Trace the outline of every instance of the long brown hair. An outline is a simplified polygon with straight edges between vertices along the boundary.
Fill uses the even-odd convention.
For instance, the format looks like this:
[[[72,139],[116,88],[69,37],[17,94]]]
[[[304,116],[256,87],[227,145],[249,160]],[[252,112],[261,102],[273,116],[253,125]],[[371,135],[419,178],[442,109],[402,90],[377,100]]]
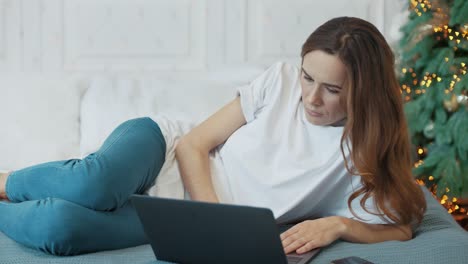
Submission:
[[[385,216],[397,224],[409,224],[421,221],[426,207],[425,199],[422,191],[412,177],[411,170],[412,166],[409,135],[403,109],[403,103],[397,79],[394,70],[394,56],[385,39],[375,26],[362,19],[350,17],[340,17],[330,20],[316,29],[308,38],[302,48],[301,57],[314,50],[320,50],[332,55],[337,55],[347,68],[347,84],[344,90],[345,94],[342,101],[347,110],[347,119],[341,141],[341,149],[345,162],[346,168],[351,175],[360,175],[362,186],[353,193],[348,200],[348,206],[355,216],[359,218],[351,207],[351,201],[362,195],[360,205],[366,212],[381,216]],[[365,206],[365,201],[370,198],[374,199],[378,212],[371,212]],[[344,145],[350,152],[352,166],[349,165],[344,152]]]

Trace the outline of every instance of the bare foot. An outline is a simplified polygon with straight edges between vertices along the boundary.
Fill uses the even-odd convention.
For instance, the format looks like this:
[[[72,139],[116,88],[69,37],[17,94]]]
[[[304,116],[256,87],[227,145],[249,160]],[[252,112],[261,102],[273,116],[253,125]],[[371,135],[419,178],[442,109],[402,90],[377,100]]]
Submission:
[[[8,199],[5,188],[7,179],[10,173],[0,173],[0,199]]]

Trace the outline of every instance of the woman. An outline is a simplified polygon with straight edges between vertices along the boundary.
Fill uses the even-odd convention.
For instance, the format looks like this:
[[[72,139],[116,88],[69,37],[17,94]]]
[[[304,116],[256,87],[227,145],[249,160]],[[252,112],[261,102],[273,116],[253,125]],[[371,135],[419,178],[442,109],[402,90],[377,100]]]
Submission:
[[[422,192],[412,179],[409,142],[398,84],[394,72],[394,57],[384,38],[372,24],[358,18],[340,17],[328,21],[312,33],[302,47],[300,69],[284,63],[275,64],[249,85],[239,88],[237,97],[209,118],[177,140],[170,132],[171,123],[161,118],[143,118],[126,121],[114,130],[99,150],[83,159],[47,163],[1,175],[0,195],[12,201],[0,203],[0,230],[19,243],[55,254],[67,255],[133,246],[147,242],[133,208],[128,202],[129,196],[136,193],[147,193],[161,170],[175,146],[175,154],[183,184],[191,199],[203,201],[243,204],[270,208],[279,223],[295,223],[294,227],[280,235],[286,252],[304,253],[317,247],[323,247],[338,239],[361,243],[411,239],[414,225],[421,221],[426,206]]]

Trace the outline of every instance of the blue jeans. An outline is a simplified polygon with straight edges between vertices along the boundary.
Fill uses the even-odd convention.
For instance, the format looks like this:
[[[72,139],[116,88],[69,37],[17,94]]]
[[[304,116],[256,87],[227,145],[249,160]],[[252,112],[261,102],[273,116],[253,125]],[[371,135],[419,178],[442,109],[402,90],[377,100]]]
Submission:
[[[158,125],[151,118],[139,118],[126,121],[117,127],[109,136],[98,151],[89,155],[83,159],[74,159],[44,163],[12,172],[7,180],[6,191],[11,203],[0,202],[0,230],[14,240],[24,245],[57,255],[70,255],[135,246],[147,243],[147,239],[136,213],[128,198],[133,194],[143,194],[152,186],[165,160],[166,143]]]

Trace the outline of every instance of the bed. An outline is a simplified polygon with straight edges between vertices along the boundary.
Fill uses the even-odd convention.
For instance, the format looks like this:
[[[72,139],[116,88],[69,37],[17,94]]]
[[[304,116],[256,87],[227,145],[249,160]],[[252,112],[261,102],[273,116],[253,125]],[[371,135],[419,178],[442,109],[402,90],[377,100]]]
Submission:
[[[359,244],[337,241],[321,251],[317,257],[313,259],[311,263],[328,263],[332,260],[352,256],[357,256],[376,263],[445,263],[458,264],[467,263],[468,257],[468,233],[460,227],[446,211],[432,196],[428,190],[424,189],[428,207],[422,223],[417,229],[412,240],[404,242],[390,241],[373,244]],[[146,245],[118,250],[100,252],[68,257],[53,256],[33,249],[27,248],[17,243],[0,233],[0,263],[25,264],[32,263],[36,264],[75,263],[98,264],[109,263],[118,264],[123,263],[147,264],[154,263],[169,263],[156,260],[150,245]]]

